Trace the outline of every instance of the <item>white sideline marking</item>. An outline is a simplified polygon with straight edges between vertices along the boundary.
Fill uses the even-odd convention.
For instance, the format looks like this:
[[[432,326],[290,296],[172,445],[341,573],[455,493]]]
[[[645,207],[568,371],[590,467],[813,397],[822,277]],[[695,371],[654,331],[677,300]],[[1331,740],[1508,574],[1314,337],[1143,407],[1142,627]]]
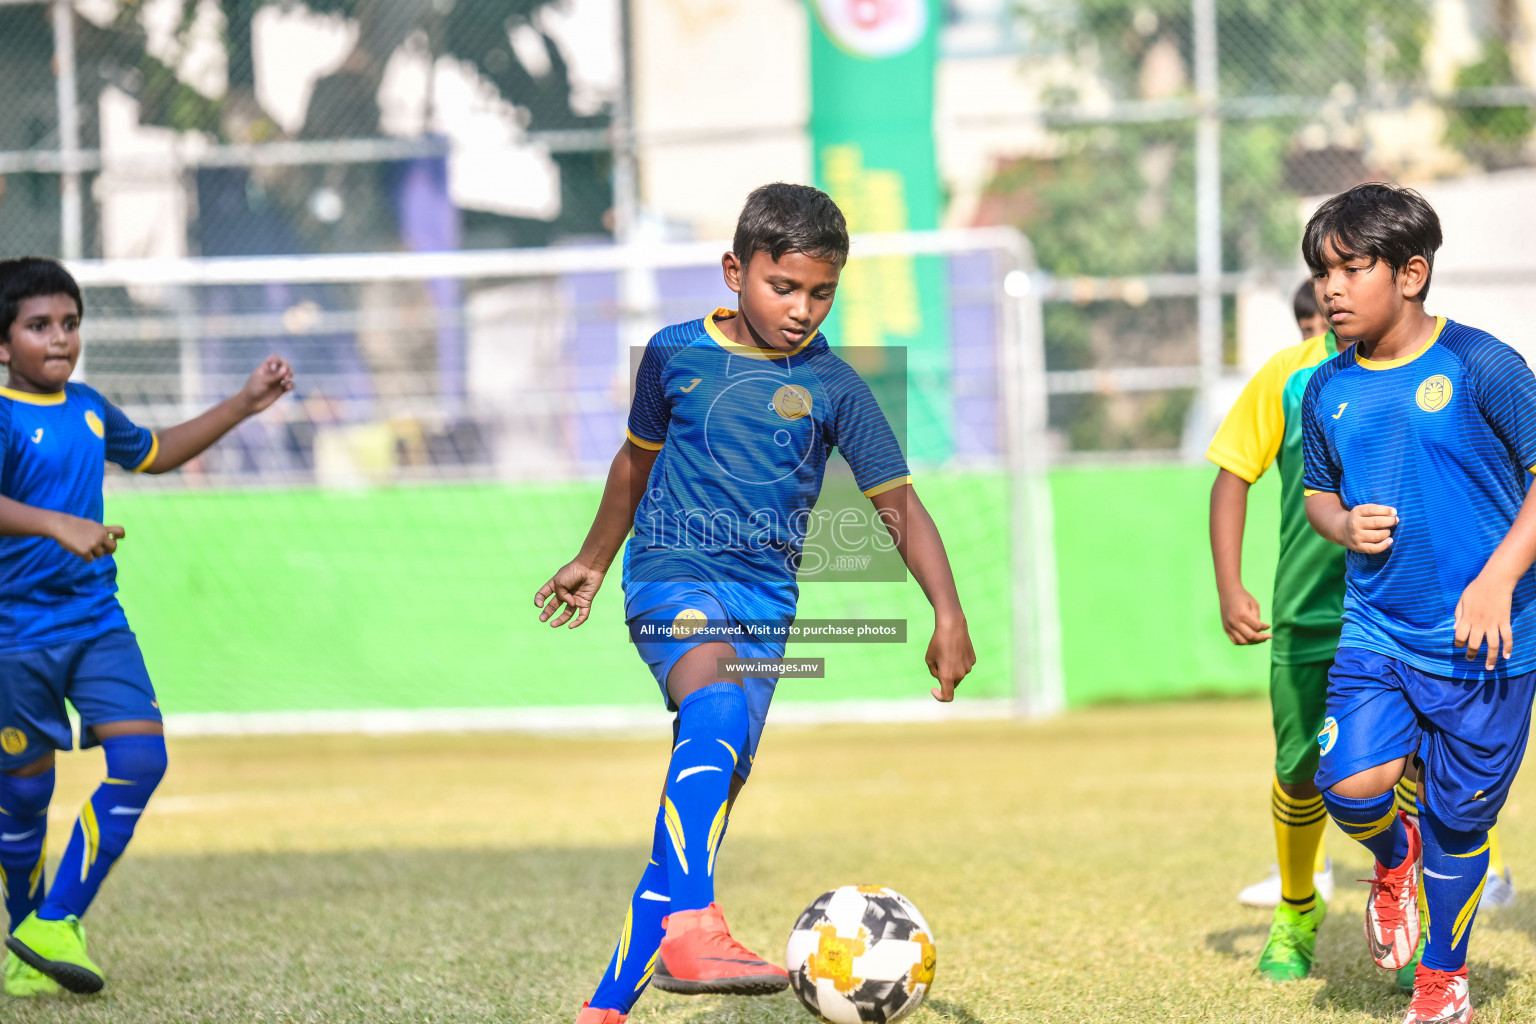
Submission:
[[[672,716],[657,705],[604,705],[579,707],[548,707],[225,713],[167,713],[164,718],[165,732],[171,737],[285,735],[330,733],[377,735],[458,732],[503,732],[560,735],[629,734],[661,734],[670,732]],[[1008,719],[1018,715],[1018,705],[1011,699],[966,699],[962,696],[948,706],[927,698],[904,700],[860,700],[817,702],[786,701],[774,704],[768,717],[773,727],[836,724],[942,723],[947,721]]]

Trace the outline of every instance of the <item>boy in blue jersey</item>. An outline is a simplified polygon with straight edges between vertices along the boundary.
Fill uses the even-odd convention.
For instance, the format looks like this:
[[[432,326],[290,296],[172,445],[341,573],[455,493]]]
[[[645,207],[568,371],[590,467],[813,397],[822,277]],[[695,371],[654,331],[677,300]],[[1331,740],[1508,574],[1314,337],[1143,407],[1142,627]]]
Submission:
[[[0,359],[9,375],[0,392],[0,883],[9,920],[3,987],[13,996],[100,990],[104,977],[88,955],[80,919],[127,843],[167,764],[160,712],[137,642],[116,599],[114,552],[125,530],[103,523],[102,476],[106,460],[136,472],[167,473],[199,454],[240,421],[266,408],[293,386],[289,364],[274,356],[257,368],[240,393],[197,417],[157,434],[136,425],[91,387],[68,381],[80,354],[81,293],[74,279],[55,261],[31,258],[0,261]],[[66,701],[79,713],[82,745],[103,747],[107,778],[82,808],[51,886],[43,886],[48,806],[53,792],[55,751],[73,746]]]
[[[916,495],[898,442],[864,381],[831,351],[818,327],[828,314],[850,244],[843,216],[831,199],[814,188],[776,183],[752,192],[739,218],[732,249],[721,258],[727,286],[739,295],[739,307],[667,328],[650,340],[639,367],[626,440],[613,463],[596,519],[578,556],[541,587],[535,599],[543,622],[581,625],[619,547],[634,528],[625,552],[623,583],[630,634],[676,717],[670,765],[654,828],[651,859],[634,893],[612,961],[577,1024],[621,1024],[648,981],[675,993],[767,994],[787,987],[787,974],[731,938],[714,894],[714,864],[732,802],[751,770],[776,678],[732,679],[720,669],[722,659],[780,659],[795,612],[801,550],[831,448],[838,448],[935,610],[935,627],[926,658],[937,699],[947,702],[976,661],[940,535]]]
[[[1412,958],[1421,931],[1415,865],[1422,853],[1427,935],[1405,1024],[1466,1024],[1472,1017],[1465,957],[1487,870],[1488,838],[1526,748],[1536,676],[1536,499],[1532,499],[1531,471],[1536,465],[1536,378],[1516,351],[1482,331],[1425,313],[1424,303],[1442,231],[1435,212],[1416,192],[1369,183],[1324,202],[1307,226],[1302,246],[1333,331],[1355,347],[1319,367],[1308,383],[1302,406],[1307,517],[1319,534],[1347,548],[1343,633],[1330,678],[1316,783],[1338,827],[1370,849],[1377,863],[1365,921],[1371,954],[1382,968],[1397,970]],[[1394,786],[1415,756],[1422,762],[1419,826],[1394,809]]]

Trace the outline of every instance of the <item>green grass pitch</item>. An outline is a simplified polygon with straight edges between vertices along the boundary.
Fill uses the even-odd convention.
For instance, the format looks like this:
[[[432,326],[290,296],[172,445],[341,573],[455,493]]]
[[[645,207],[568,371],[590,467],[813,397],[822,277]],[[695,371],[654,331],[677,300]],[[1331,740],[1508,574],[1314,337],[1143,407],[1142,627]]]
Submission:
[[[1000,1022],[1359,1022],[1400,1020],[1406,1001],[1369,965],[1361,932],[1366,857],[1331,832],[1341,890],[1321,933],[1317,976],[1283,988],[1260,982],[1251,969],[1267,928],[1268,914],[1239,907],[1232,896],[1271,864],[1267,706],[1256,700],[1092,709],[1036,726],[1003,722],[770,730],[720,856],[721,896],[740,938],[777,959],[797,912],[825,888],[861,880],[891,885],[917,901],[937,932],[939,963],[935,991],[913,1024]],[[498,1022],[568,1024],[606,962],[646,846],[667,745],[656,738],[569,740],[494,735],[187,740],[172,743],[172,772],[88,919],[92,949],[109,976],[103,996],[0,1001],[5,1024],[113,1022]],[[1481,916],[1471,950],[1472,986],[1480,1023],[1536,1018],[1536,830],[1527,823],[1536,789],[1520,780],[1506,814],[1504,846],[1522,895],[1514,909]],[[760,1000],[688,999],[649,992],[631,1019],[636,1024],[766,1024],[810,1021],[790,993]],[[61,850],[71,815],[102,771],[99,752],[63,756],[51,848]]]

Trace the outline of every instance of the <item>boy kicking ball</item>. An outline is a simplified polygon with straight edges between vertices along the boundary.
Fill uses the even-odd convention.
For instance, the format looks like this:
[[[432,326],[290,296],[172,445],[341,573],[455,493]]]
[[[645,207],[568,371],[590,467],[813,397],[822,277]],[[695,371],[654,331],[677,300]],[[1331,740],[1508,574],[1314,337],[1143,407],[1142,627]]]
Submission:
[[[777,679],[763,675],[731,680],[718,667],[722,659],[779,659],[797,607],[797,575],[804,536],[832,447],[840,451],[935,610],[935,628],[926,656],[936,698],[947,702],[976,661],[943,543],[914,490],[897,440],[864,381],[830,349],[818,327],[827,316],[850,245],[843,216],[829,197],[813,188],[776,183],[753,191],[740,215],[732,248],[722,259],[726,285],[739,295],[739,307],[666,328],[651,340],[640,363],[626,441],[613,462],[597,516],[577,557],[540,588],[534,601],[550,626],[581,625],[626,535],[623,583],[630,634],[676,716],[674,743],[648,864],[634,893],[612,961],[577,1024],[621,1024],[648,982],[681,993],[767,994],[787,987],[788,975],[732,938],[714,894],[715,862],[733,800],[748,777]]]
[[[1302,403],[1307,518],[1322,536],[1347,548],[1344,629],[1329,680],[1316,784],[1335,823],[1371,851],[1376,863],[1364,926],[1372,956],[1383,969],[1399,970],[1413,958],[1420,932],[1418,863],[1421,853],[1428,933],[1404,1024],[1468,1024],[1473,1017],[1465,962],[1487,868],[1489,837],[1525,751],[1536,679],[1536,508],[1530,471],[1536,466],[1536,379],[1516,351],[1484,332],[1426,313],[1424,304],[1442,231],[1434,211],[1415,191],[1369,183],[1324,202],[1307,226],[1302,247],[1333,331],[1354,347],[1316,369]],[[1419,826],[1394,809],[1394,787],[1415,755],[1422,763]]]
[[[11,996],[99,991],[105,979],[88,955],[81,919],[128,842],[167,765],[160,710],[135,637],[116,598],[114,552],[125,530],[103,524],[102,481],[106,460],[136,472],[167,473],[199,454],[244,419],[265,409],[294,386],[287,362],[274,356],[257,368],[240,392],[192,420],[156,434],[138,426],[92,388],[68,381],[81,352],[82,295],[74,279],[55,261],[31,258],[0,261],[0,361],[8,370],[7,385],[0,388],[0,880],[9,921],[3,988]],[[52,885],[44,888],[46,819],[54,785],[55,752],[73,746],[66,701],[79,713],[83,746],[103,747],[107,776],[80,812]]]

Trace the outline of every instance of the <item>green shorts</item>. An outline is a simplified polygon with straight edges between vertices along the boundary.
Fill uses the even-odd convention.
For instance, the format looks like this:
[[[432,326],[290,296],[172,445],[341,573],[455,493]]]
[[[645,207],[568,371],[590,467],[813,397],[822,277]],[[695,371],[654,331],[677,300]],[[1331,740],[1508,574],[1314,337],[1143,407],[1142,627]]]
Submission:
[[[1333,664],[1331,660],[1290,665],[1271,664],[1270,689],[1276,750],[1275,773],[1280,782],[1288,785],[1312,781],[1318,768],[1320,750],[1318,739],[1326,714],[1329,671]]]

